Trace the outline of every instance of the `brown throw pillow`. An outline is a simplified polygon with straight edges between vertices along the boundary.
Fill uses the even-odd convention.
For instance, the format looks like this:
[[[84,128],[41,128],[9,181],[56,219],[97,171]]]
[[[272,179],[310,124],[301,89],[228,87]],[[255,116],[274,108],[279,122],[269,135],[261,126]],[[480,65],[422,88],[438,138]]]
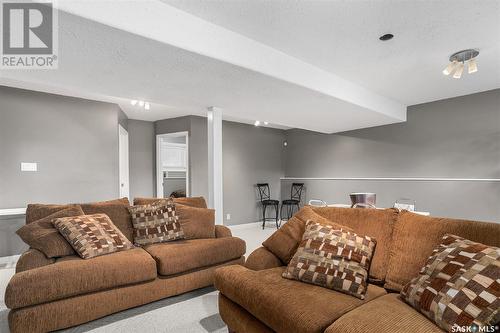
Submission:
[[[86,215],[71,217],[58,218],[53,221],[54,225],[75,250],[83,259],[87,259],[99,256],[133,248],[132,244],[120,231],[112,222],[108,216],[104,214],[96,214],[92,215]]]
[[[280,259],[284,264],[288,264],[295,253],[302,239],[305,229],[305,224],[308,219],[324,225],[331,225],[338,229],[349,231],[353,229],[341,225],[327,219],[314,212],[310,207],[307,206],[302,208],[302,209],[283,225],[267,239],[261,244]]]
[[[26,211],[26,224],[29,224],[33,222],[41,219],[62,210],[73,207],[79,205],[73,204],[28,204]]]
[[[57,218],[85,215],[80,206],[72,206],[72,207],[60,210],[50,215],[33,222],[22,227],[18,230],[16,232],[22,240],[32,248],[41,251],[48,258],[52,258],[66,256],[75,254],[75,253],[72,247],[53,225],[52,221]]]
[[[100,214],[98,213],[106,214],[111,220],[116,227],[131,241],[133,240],[133,228],[130,213],[128,209],[130,205],[127,197],[119,199],[111,200],[99,202],[87,203],[79,204],[86,215]]]
[[[178,215],[182,230],[186,239],[198,239],[215,238],[215,210],[211,209],[191,207],[179,204],[175,204],[176,210],[176,215]]]
[[[336,229],[334,226],[320,224],[312,221],[307,221],[302,241],[297,251],[283,274],[283,277],[317,285],[342,292],[364,300],[367,287],[368,272],[372,256],[376,243],[375,239],[350,232]]]
[[[458,236],[447,234],[442,239],[441,244],[435,249],[418,275],[405,286],[401,292],[401,296],[407,303],[426,316],[444,330],[450,331],[457,326],[465,327],[476,326],[477,330],[471,332],[479,332],[481,328],[493,325],[500,321],[500,248],[485,245],[464,239]]]
[[[184,234],[175,211],[175,206],[172,199],[170,198],[152,204],[128,207],[132,216],[132,221],[134,228],[134,243],[140,246],[157,243],[171,241],[184,238]]]

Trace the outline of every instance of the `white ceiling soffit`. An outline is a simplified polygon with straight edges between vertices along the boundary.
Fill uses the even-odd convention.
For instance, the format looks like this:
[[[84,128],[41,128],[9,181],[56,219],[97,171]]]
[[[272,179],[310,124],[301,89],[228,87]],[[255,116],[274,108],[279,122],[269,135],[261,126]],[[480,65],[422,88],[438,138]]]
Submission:
[[[188,13],[255,40],[365,87],[377,93],[408,105],[412,105],[500,88],[500,0],[466,0],[412,1],[390,0],[364,1],[283,1],[253,0],[249,1],[161,0]],[[480,70],[472,75],[464,74],[460,80],[445,76],[441,72],[447,64],[450,53],[469,48],[479,49],[478,65]],[[377,38],[386,33],[393,33],[395,38],[383,43]]]
[[[241,67],[280,80],[302,87],[315,91],[329,101],[317,111],[321,125],[308,124],[311,113],[304,112],[303,116],[290,117],[286,109],[275,110],[268,121],[282,124],[286,126],[313,129],[324,132],[333,132],[369,126],[374,126],[406,120],[406,106],[335,75],[256,41],[206,21],[157,0],[139,1],[77,1],[68,0],[57,2],[60,10],[118,29],[125,31],[204,56]],[[327,113],[336,114],[337,121],[327,124],[320,120],[331,118]],[[314,103],[305,102],[303,106],[310,110],[314,107]],[[234,112],[223,105],[217,105],[229,113]],[[250,114],[246,119],[256,119],[255,114]],[[354,118],[344,124],[342,120],[350,117]]]

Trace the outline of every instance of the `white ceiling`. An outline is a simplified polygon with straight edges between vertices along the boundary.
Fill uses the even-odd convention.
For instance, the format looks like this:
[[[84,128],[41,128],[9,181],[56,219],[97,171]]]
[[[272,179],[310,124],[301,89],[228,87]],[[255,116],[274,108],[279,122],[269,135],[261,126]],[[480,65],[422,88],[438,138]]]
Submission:
[[[276,1],[262,0],[240,1],[168,0],[161,0],[170,5],[270,46],[365,87],[375,92],[406,104],[411,105],[493,89],[500,87],[500,0],[431,0],[409,1],[394,0],[360,1]],[[446,65],[450,54],[466,48],[475,48],[481,51],[478,59],[479,71],[473,75],[465,75],[459,80],[444,76],[441,72]],[[377,37],[389,32],[396,35],[392,41],[380,42]]]
[[[59,28],[59,69],[44,71],[9,70],[0,72],[0,84],[118,103],[130,118],[151,121],[191,114],[204,115],[208,106],[222,107],[225,119],[249,123],[255,120],[269,121],[273,127],[286,128],[295,127],[329,133],[399,122],[406,120],[406,106],[500,87],[499,23],[491,21],[499,9],[498,2],[482,1],[465,15],[469,2],[447,1],[446,14],[443,6],[424,2],[381,1],[375,2],[253,1],[121,1],[120,6],[108,1],[67,1],[60,1]],[[467,47],[477,47],[482,51],[478,59],[479,72],[456,81],[441,74],[449,53]],[[129,99],[142,99],[152,102],[151,111],[130,107]],[[389,31],[396,35],[393,41],[385,43],[378,41],[378,35]],[[474,17],[475,27],[469,22],[469,16]],[[468,23],[469,29],[460,30],[464,23]],[[174,7],[193,13],[203,19],[179,10]],[[439,16],[431,9],[438,8]]]

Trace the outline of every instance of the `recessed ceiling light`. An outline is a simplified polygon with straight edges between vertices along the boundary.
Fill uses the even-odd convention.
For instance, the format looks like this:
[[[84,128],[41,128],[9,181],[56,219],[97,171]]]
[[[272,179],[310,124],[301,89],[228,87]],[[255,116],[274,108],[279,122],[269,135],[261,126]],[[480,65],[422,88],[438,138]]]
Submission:
[[[131,100],[131,105],[135,106],[136,105],[138,101],[136,100]]]
[[[264,123],[264,125],[268,125],[269,124],[266,120]]]
[[[380,40],[383,41],[387,41],[393,38],[394,36],[393,34],[387,33],[389,34],[385,34],[379,37]]]
[[[256,120],[254,124],[255,126],[259,126],[260,125],[260,121]]]
[[[138,103],[139,105],[139,106],[143,107],[145,102],[141,100],[140,99]]]
[[[150,110],[150,103],[146,102],[144,107],[146,111],[147,110]]]

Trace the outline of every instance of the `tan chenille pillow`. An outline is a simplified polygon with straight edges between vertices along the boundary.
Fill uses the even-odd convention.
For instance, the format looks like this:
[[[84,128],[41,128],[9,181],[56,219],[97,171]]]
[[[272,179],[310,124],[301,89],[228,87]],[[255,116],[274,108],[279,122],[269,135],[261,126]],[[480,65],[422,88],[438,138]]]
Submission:
[[[83,259],[87,259],[99,256],[133,248],[133,245],[112,222],[108,216],[104,214],[95,214],[93,215],[84,215],[73,217],[58,218],[53,221],[54,225],[75,250]]]
[[[52,221],[57,218],[85,215],[80,206],[76,205],[56,212],[50,215],[33,222],[22,227],[18,230],[16,232],[22,240],[32,248],[41,251],[48,258],[60,257],[75,254],[75,253],[72,247],[53,225]]]
[[[198,239],[215,238],[215,209],[199,208],[187,206],[180,204],[175,204],[176,210],[176,215],[178,215],[182,230],[186,239]]]
[[[311,221],[307,221],[303,238],[297,251],[283,274],[283,277],[317,285],[342,292],[364,300],[367,287],[368,272],[376,242],[373,238],[338,229],[330,225],[325,225]]]

